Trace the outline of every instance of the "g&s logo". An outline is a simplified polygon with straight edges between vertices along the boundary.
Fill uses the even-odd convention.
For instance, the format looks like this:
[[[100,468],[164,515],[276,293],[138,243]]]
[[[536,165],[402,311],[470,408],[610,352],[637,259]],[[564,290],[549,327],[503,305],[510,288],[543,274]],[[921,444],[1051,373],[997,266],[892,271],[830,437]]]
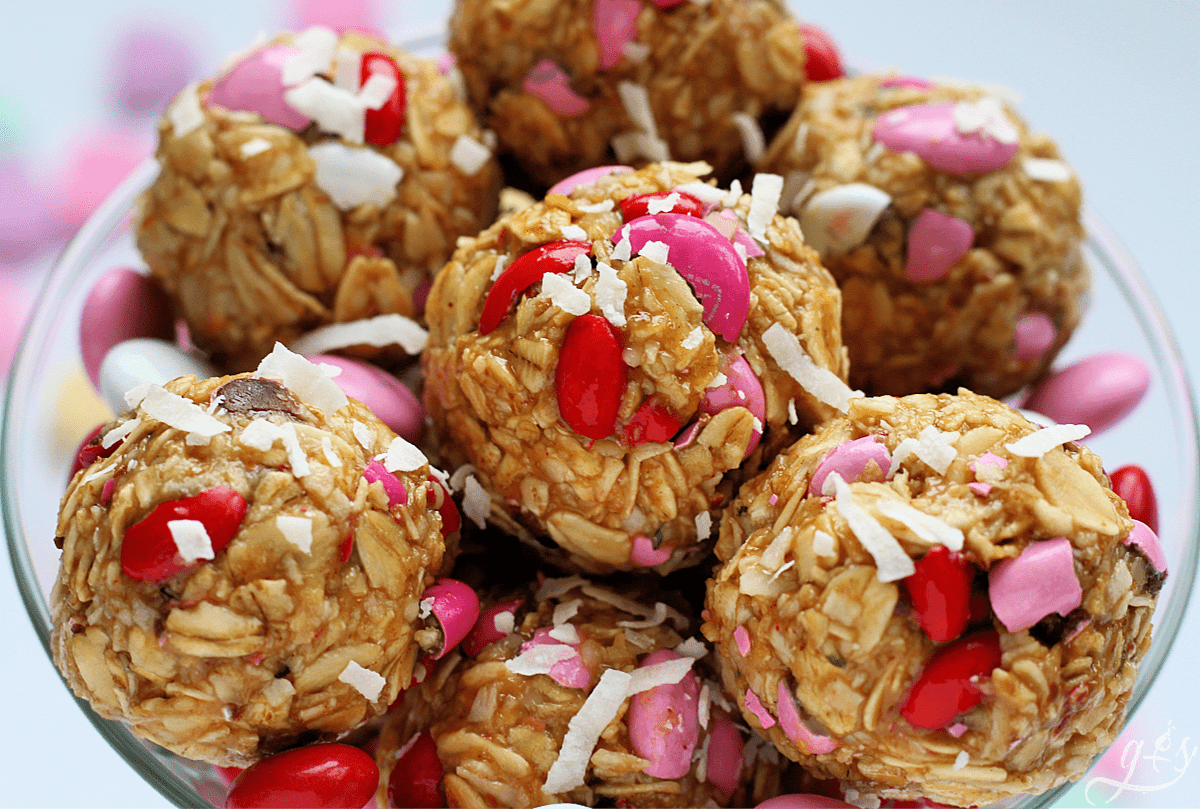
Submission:
[[[1120,757],[1120,769],[1123,775],[1120,779],[1101,776],[1090,778],[1085,785],[1084,796],[1090,806],[1110,805],[1124,792],[1149,793],[1168,788],[1180,780],[1186,772],[1198,749],[1196,744],[1190,742],[1190,737],[1183,737],[1176,746],[1172,739],[1173,722],[1168,722],[1166,731],[1154,741],[1153,749],[1147,752],[1145,740],[1132,739],[1125,744]],[[1097,787],[1114,788],[1112,794],[1105,798],[1106,789]]]

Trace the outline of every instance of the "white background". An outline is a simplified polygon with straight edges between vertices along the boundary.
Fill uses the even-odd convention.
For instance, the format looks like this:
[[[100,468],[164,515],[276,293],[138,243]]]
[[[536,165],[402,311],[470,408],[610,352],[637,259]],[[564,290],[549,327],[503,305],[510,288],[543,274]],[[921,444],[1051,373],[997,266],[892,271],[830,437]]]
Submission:
[[[1200,327],[1197,323],[1200,216],[1200,2],[1134,2],[918,0],[878,2],[841,0],[791,4],[796,14],[830,30],[848,62],[863,67],[893,67],[912,75],[943,75],[1003,84],[1020,90],[1025,119],[1054,136],[1084,182],[1089,204],[1110,224],[1142,268],[1174,329],[1192,379],[1200,378]],[[221,0],[169,4],[115,0],[3,4],[0,97],[19,109],[19,132],[5,134],[8,148],[15,142],[49,174],[58,158],[91,126],[113,116],[109,56],[117,31],[137,17],[176,21],[193,36],[201,52],[201,73],[213,72],[224,56],[287,24],[291,7],[285,3]],[[5,560],[0,576],[0,615],[6,616],[0,667],[0,699],[5,733],[0,734],[0,803],[10,806],[163,806],[166,802],[107,747],[69,696],[29,627]],[[1194,670],[1200,665],[1200,619],[1193,609],[1161,678],[1137,718],[1138,738],[1149,751],[1164,731],[1173,730],[1172,753],[1184,736],[1200,742]],[[1172,787],[1151,793],[1126,792],[1110,805],[1200,806],[1200,762],[1181,774],[1164,768],[1162,782],[1179,777]],[[446,11],[442,3],[393,3],[379,13],[385,29],[400,39],[414,29],[433,30]],[[1085,805],[1075,792],[1063,805]]]

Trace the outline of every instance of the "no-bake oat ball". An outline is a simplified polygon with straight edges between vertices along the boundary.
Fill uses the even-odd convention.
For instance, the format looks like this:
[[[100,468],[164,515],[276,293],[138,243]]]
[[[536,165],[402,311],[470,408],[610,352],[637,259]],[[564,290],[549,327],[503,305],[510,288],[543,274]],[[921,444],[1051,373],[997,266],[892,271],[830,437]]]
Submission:
[[[934,83],[892,75],[868,75],[808,85],[790,120],[772,142],[759,168],[786,176],[783,209],[798,216],[805,236],[840,283],[844,299],[843,330],[851,361],[850,383],[871,395],[955,391],[959,385],[996,398],[1009,395],[1044,372],[1080,320],[1089,278],[1081,258],[1081,193],[1078,180],[1049,136],[1031,131],[1008,103],[978,87]]]
[[[381,770],[379,806],[443,805],[448,806],[528,807],[557,802],[655,807],[749,806],[778,793],[781,767],[776,750],[748,733],[706,667],[707,647],[693,634],[695,623],[644,588],[618,590],[577,577],[548,580],[486,610],[463,645],[464,654],[448,656],[390,713],[381,734],[377,757]],[[418,802],[431,797],[446,800],[435,804]]]
[[[964,391],[954,394],[853,399],[848,412],[797,443],[742,489],[723,517],[717,551],[723,564],[708,585],[706,635],[716,646],[725,687],[742,708],[743,716],[785,754],[819,776],[840,778],[859,792],[967,806],[1045,790],[1079,776],[1121,728],[1138,664],[1150,643],[1150,621],[1166,562],[1152,531],[1129,518],[1125,503],[1112,492],[1098,457],[1076,442],[1087,430],[1070,424],[1039,429],[1000,402]]]
[[[421,602],[445,561],[439,498],[424,456],[338,389],[316,366],[280,347],[252,374],[201,380],[191,376],[130,392],[130,410],[103,428],[90,465],[76,473],[63,499],[57,530],[63,560],[52,594],[52,645],[55,660],[71,688],[105,718],[123,720],[139,736],[189,758],[241,767],[296,743],[336,737],[384,710],[410,681],[417,661],[446,651],[441,623]]]
[[[427,312],[431,337],[423,360],[426,404],[449,468],[464,468],[467,514],[490,519],[513,534],[541,541],[547,559],[566,567],[597,574],[648,566],[662,572],[701,561],[706,551],[712,511],[726,502],[746,469],[755,469],[802,432],[846,406],[846,359],[840,340],[839,291],[800,235],[795,220],[774,214],[780,178],[759,174],[749,195],[701,183],[706,165],[665,163],[638,170],[603,168],[492,226],[476,238],[465,241],[435,281]]]
[[[499,167],[473,114],[432,61],[420,59],[363,34],[316,27],[295,35],[285,33],[234,60],[219,76],[187,87],[171,105],[159,127],[159,175],[141,200],[136,242],[151,271],[187,322],[194,342],[232,370],[248,370],[279,341],[287,343],[318,326],[389,314],[418,318],[431,275],[447,260],[459,235],[474,234],[494,218],[501,181]]]
[[[450,48],[456,56],[472,104],[488,127],[496,132],[502,149],[545,186],[582,169],[614,162],[636,164],[666,160],[710,162],[724,183],[749,167],[747,156],[762,155],[764,119],[772,112],[779,119],[793,108],[804,79],[804,43],[799,24],[775,0],[711,0],[703,3],[638,0],[577,0],[549,3],[526,0],[459,0],[450,24]]]

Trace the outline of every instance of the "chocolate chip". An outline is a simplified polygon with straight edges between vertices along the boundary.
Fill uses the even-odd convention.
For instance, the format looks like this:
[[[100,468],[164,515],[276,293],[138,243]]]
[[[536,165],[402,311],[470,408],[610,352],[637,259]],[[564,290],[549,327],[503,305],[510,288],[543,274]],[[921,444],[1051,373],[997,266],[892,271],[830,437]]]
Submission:
[[[277,381],[255,377],[240,377],[231,380],[216,390],[213,396],[220,399],[221,407],[229,413],[239,413],[280,412],[292,417],[300,417],[302,407],[289,390]]]

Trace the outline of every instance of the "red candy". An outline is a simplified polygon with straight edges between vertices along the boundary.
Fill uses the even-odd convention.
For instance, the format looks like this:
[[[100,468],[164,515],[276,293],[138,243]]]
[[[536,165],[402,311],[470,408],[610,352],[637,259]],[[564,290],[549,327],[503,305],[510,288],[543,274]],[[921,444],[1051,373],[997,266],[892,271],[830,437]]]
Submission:
[[[575,431],[588,438],[603,439],[613,434],[620,404],[626,384],[628,371],[622,359],[623,346],[620,334],[608,320],[599,315],[585,314],[575,319],[566,330],[556,370],[555,385],[560,413],[564,421]]]
[[[225,802],[226,809],[249,809],[253,807],[302,807],[314,809],[328,807],[364,807],[374,794],[379,780],[378,769],[372,757],[358,748],[342,744],[330,743],[312,745],[286,751],[258,762],[245,770],[234,780]]]
[[[397,83],[396,88],[379,109],[366,109],[365,114],[364,140],[369,143],[381,146],[390,145],[399,139],[405,120],[406,93],[404,76],[392,58],[382,53],[372,52],[363,54],[360,71],[360,83],[365,84],[371,75],[379,73],[396,79]]]
[[[657,211],[657,213],[673,213],[690,215],[698,218],[703,217],[703,203],[693,195],[677,191],[659,191],[626,198],[619,202],[624,220],[628,222],[640,217],[650,215],[649,206],[651,202],[660,202],[674,193],[677,199],[668,211]]]
[[[238,531],[247,509],[247,503],[244,497],[230,487],[218,486],[193,496],[160,503],[146,518],[126,528],[121,549],[121,564],[126,576],[139,581],[163,581],[196,566],[182,561],[168,523],[177,520],[195,520],[201,522],[208,534],[214,555],[224,549]]]
[[[1140,521],[1157,534],[1158,530],[1158,513],[1156,497],[1151,483],[1145,470],[1136,465],[1125,465],[1110,473],[1110,480],[1113,490],[1126,502],[1131,518]]]
[[[983,696],[973,679],[985,677],[1002,664],[999,636],[994,630],[983,630],[954,641],[936,652],[926,665],[900,712],[901,716],[913,726],[933,730],[943,728],[951,724],[958,715],[979,703]]]
[[[441,532],[444,538],[460,530],[461,526],[461,517],[452,499],[449,491],[439,479],[431,475],[427,478],[430,484],[427,488],[427,500],[430,507],[437,511],[441,518]]]
[[[624,440],[626,444],[632,446],[644,443],[668,441],[678,433],[682,426],[681,421],[652,397],[643,401],[638,409],[625,425],[624,432]]]
[[[79,471],[89,467],[93,463],[101,458],[107,457],[113,453],[120,444],[119,442],[108,448],[102,447],[99,435],[105,425],[102,424],[93,429],[82,441],[77,451],[70,473],[71,478]]]
[[[936,642],[945,642],[957,638],[966,627],[971,614],[971,589],[976,568],[962,554],[943,546],[933,547],[922,559],[915,563],[915,572],[903,580],[910,597],[917,622],[929,637]]]
[[[827,81],[842,77],[844,72],[838,50],[829,34],[822,29],[807,23],[801,23],[801,29],[805,50],[805,70],[807,81]]]
[[[436,744],[427,730],[417,736],[399,756],[389,777],[387,791],[388,806],[395,807],[431,808],[446,806],[441,782],[445,771],[437,754]]]
[[[478,332],[482,336],[494,330],[504,318],[518,297],[527,289],[548,273],[562,273],[571,270],[578,256],[590,253],[592,247],[588,242],[560,241],[541,245],[519,257],[503,270],[487,294],[483,305]]]

